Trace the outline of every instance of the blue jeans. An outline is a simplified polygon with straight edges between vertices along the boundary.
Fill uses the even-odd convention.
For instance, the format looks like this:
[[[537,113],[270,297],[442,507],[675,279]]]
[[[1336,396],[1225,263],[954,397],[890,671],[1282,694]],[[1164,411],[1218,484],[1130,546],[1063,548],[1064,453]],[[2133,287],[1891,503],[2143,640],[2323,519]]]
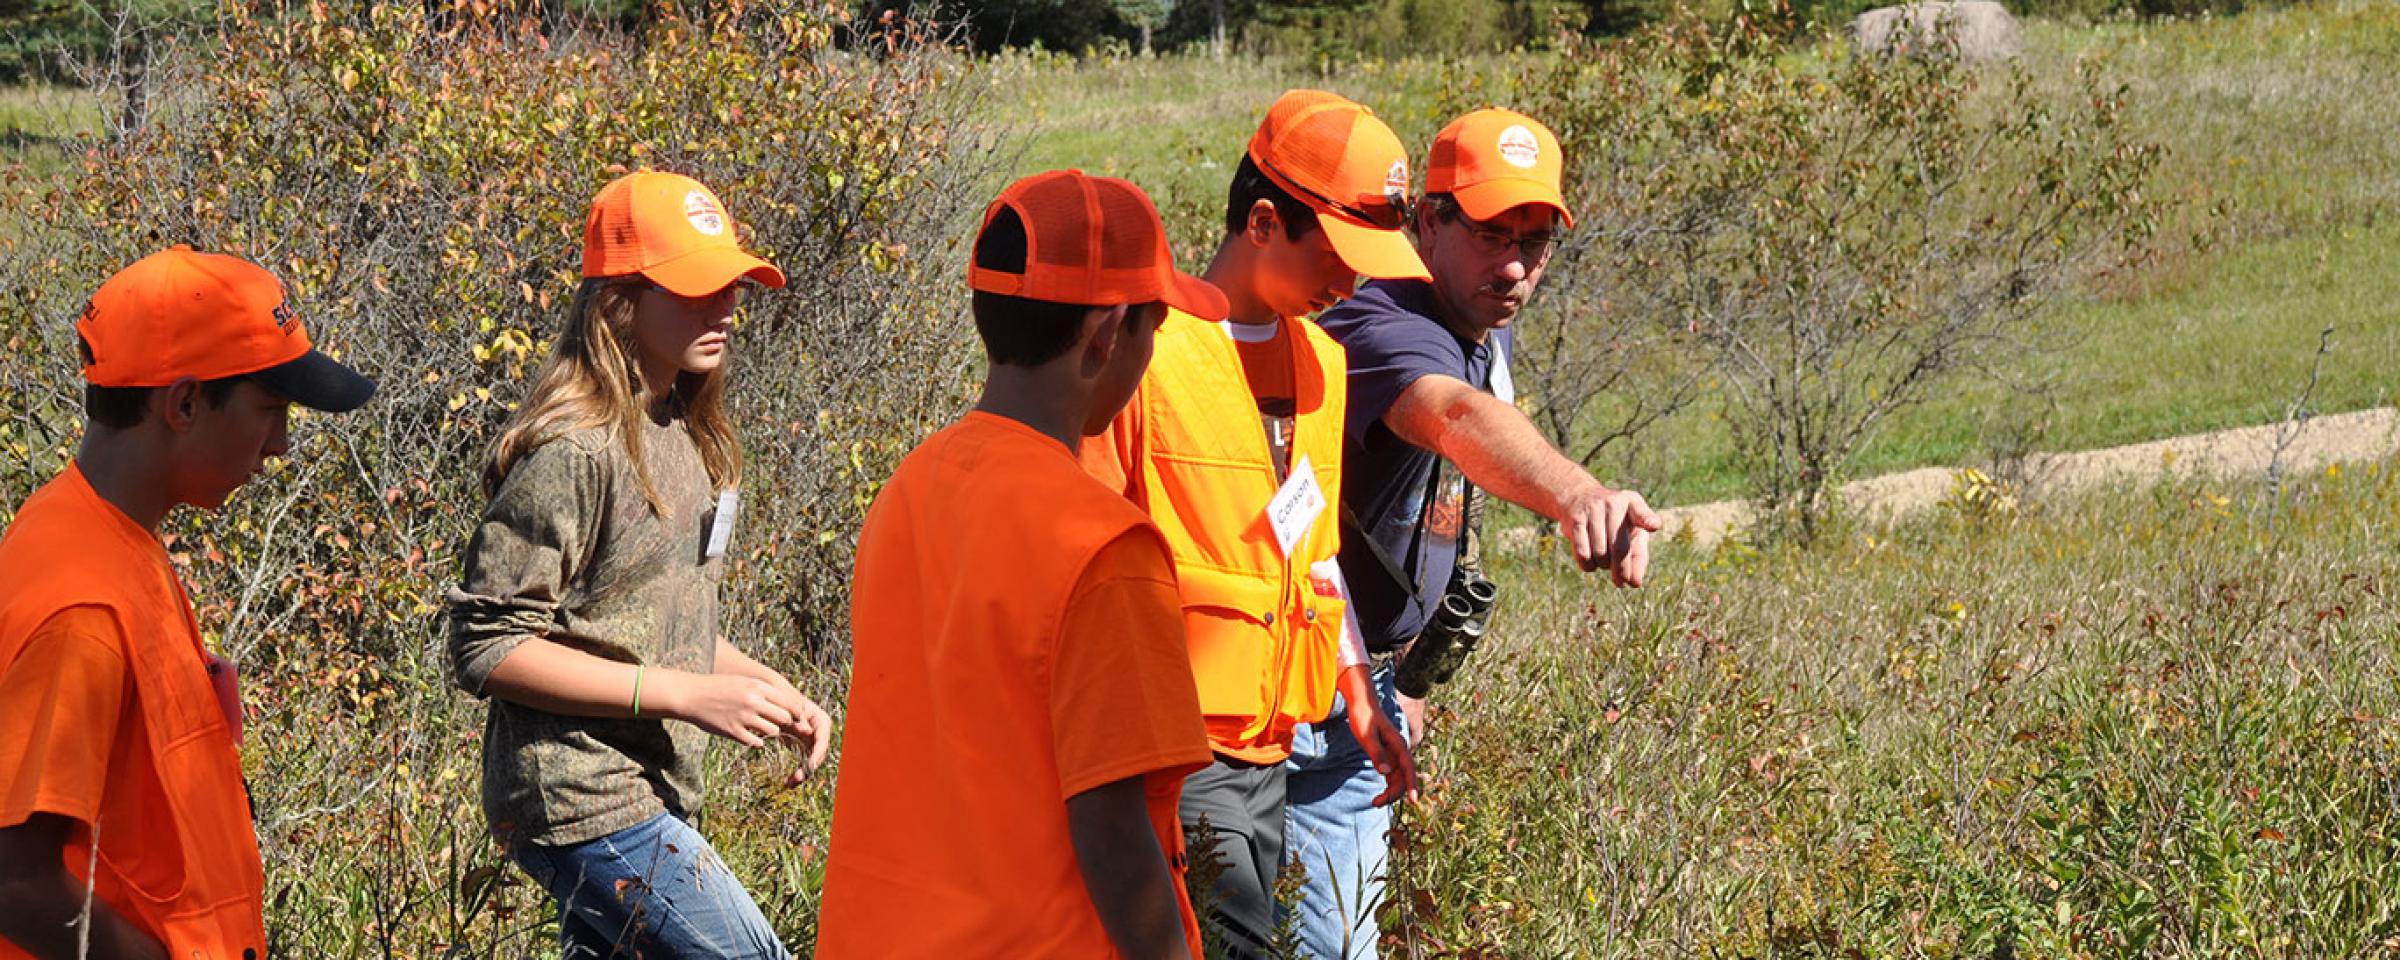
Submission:
[[[742,958],[746,960],[788,960],[789,955],[754,902],[707,841],[688,823],[669,812],[642,823],[585,843],[557,847],[526,843],[512,844],[511,858],[560,904],[562,960],[596,960],[615,957],[668,958]]]
[[[1390,809],[1373,807],[1372,800],[1384,790],[1385,782],[1349,729],[1346,703],[1337,693],[1331,713],[1324,721],[1298,729],[1289,766],[1285,858],[1307,871],[1295,922],[1304,956],[1327,960],[1375,960],[1379,933],[1375,915],[1384,895]],[[1371,676],[1381,711],[1406,736],[1406,728],[1388,664],[1374,668]]]

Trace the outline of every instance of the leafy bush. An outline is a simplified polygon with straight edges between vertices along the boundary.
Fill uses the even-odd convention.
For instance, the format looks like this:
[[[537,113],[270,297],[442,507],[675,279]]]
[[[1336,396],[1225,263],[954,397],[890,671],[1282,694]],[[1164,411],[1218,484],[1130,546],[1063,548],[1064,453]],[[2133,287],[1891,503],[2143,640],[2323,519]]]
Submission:
[[[1836,49],[1791,47],[1764,21],[1715,24],[1687,15],[1631,43],[1580,43],[1520,73],[1504,99],[1554,125],[1574,166],[1580,238],[1561,253],[1550,283],[1571,293],[1539,298],[1526,320],[1537,392],[1552,396],[1551,430],[1572,449],[1590,450],[1687,394],[1689,382],[1672,373],[1644,382],[1627,371],[1691,369],[1663,359],[1695,347],[1711,392],[1720,392],[1763,508],[1804,537],[1814,534],[1845,462],[1885,418],[1969,372],[2040,348],[2038,311],[2074,283],[2138,257],[2157,217],[2144,192],[2160,151],[2126,129],[2124,88],[2104,81],[2091,63],[2044,83],[2018,68],[1973,68],[1938,58],[1854,59]]]
[[[490,898],[498,882],[474,800],[474,708],[440,675],[438,605],[482,504],[481,455],[546,352],[578,277],[582,213],[600,184],[632,165],[689,172],[720,191],[758,249],[788,272],[791,289],[753,299],[735,328],[734,412],[748,451],[743,522],[728,587],[728,635],[766,661],[792,669],[844,660],[851,535],[898,453],[962,407],[973,347],[957,276],[962,228],[988,191],[989,141],[968,118],[977,107],[965,57],[905,23],[883,25],[861,55],[836,50],[839,11],[803,4],[732,4],[688,14],[668,9],[637,36],[601,29],[559,33],[476,5],[316,4],[285,19],[228,6],[221,30],[163,60],[167,78],[147,123],[123,138],[78,142],[79,165],[57,179],[7,172],[8,205],[26,216],[0,244],[0,403],[0,496],[13,505],[62,466],[75,444],[81,397],[70,326],[88,292],[117,267],[173,242],[238,253],[278,271],[320,344],[381,381],[382,393],[357,414],[298,419],[292,457],[218,516],[171,523],[170,550],[193,588],[204,630],[246,670],[257,739],[277,749],[252,752],[278,954],[337,957],[377,944],[427,956],[441,944],[527,933],[504,922],[524,895]],[[806,927],[815,890],[802,863],[789,875],[761,867],[765,901],[788,929]]]

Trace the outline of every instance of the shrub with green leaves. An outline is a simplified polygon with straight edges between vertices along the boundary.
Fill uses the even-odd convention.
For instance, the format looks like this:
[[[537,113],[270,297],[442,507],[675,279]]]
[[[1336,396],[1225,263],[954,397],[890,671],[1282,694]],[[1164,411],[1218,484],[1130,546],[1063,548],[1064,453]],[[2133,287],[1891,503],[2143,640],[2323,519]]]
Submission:
[[[1503,99],[1554,126],[1569,157],[1578,229],[1523,321],[1526,362],[1555,440],[1586,455],[1689,396],[1693,377],[1721,400],[1765,512],[1804,537],[1815,534],[1846,462],[1890,413],[1921,402],[1965,375],[2057,344],[2040,336],[2040,310],[2080,281],[2138,258],[2158,220],[2147,188],[2160,151],[2127,128],[2125,91],[2087,61],[2068,76],[2038,78],[2012,65],[1973,67],[1941,58],[1857,58],[1831,46],[1792,47],[1762,20],[1719,24],[1684,16],[1629,42],[1579,43],[1518,73]]]

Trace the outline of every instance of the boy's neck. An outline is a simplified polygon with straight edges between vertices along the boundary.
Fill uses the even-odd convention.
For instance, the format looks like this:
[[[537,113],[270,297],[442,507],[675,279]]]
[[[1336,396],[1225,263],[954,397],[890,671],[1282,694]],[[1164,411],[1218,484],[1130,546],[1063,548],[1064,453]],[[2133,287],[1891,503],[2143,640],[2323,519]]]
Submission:
[[[1256,293],[1254,282],[1256,269],[1255,248],[1239,236],[1227,237],[1219,246],[1202,278],[1225,292],[1229,306],[1228,320],[1234,323],[1259,326],[1281,323],[1282,318],[1273,312]]]
[[[96,493],[138,525],[155,534],[175,502],[163,481],[165,458],[155,443],[146,442],[141,429],[111,430],[87,423],[87,431],[75,458],[75,465]]]
[[[1060,443],[1071,455],[1079,449],[1090,401],[1089,394],[1051,365],[1035,368],[992,363],[974,410],[1014,420]]]

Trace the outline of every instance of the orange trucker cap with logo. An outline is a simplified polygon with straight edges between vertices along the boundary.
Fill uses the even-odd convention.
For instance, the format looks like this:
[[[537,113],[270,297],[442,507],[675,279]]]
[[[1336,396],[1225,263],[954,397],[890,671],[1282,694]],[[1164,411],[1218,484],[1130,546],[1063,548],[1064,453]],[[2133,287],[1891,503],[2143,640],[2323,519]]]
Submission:
[[[785,286],[785,275],[776,267],[740,248],[735,222],[714,192],[694,179],[678,174],[644,170],[624,175],[604,186],[591,205],[586,221],[582,273],[587,279],[639,274],[680,297],[705,297],[745,277],[773,288]]]
[[[1574,221],[1562,195],[1563,154],[1553,133],[1538,121],[1514,111],[1488,107],[1459,117],[1436,136],[1429,157],[1424,186],[1429,194],[1451,194],[1466,215],[1478,221],[1494,219],[1514,207],[1530,203],[1554,208],[1569,228]]]
[[[1404,234],[1410,198],[1407,152],[1390,128],[1365,107],[1336,94],[1314,90],[1292,90],[1277,98],[1249,143],[1246,154],[1267,178],[1314,210],[1336,253],[1357,273],[1376,279],[1431,279],[1429,271]]]
[[[971,262],[969,286],[977,291],[1049,302],[1093,306],[1128,305],[1159,301],[1200,319],[1223,320],[1230,311],[1225,295],[1215,285],[1175,269],[1162,222],[1150,198],[1137,186],[1123,179],[1089,176],[1077,169],[1040,173],[1015,181],[988,207],[979,230],[976,248],[983,248],[985,234],[996,229],[1022,229],[1024,244],[1023,270],[1019,273]]]
[[[375,391],[374,382],[315,349],[300,317],[287,306],[284,285],[267,269],[233,256],[197,252],[185,244],[143,258],[114,274],[93,294],[76,326],[86,350],[83,372],[86,382],[100,387],[163,387],[187,377],[204,382],[244,375],[305,406],[329,412],[349,411],[363,404]]]

